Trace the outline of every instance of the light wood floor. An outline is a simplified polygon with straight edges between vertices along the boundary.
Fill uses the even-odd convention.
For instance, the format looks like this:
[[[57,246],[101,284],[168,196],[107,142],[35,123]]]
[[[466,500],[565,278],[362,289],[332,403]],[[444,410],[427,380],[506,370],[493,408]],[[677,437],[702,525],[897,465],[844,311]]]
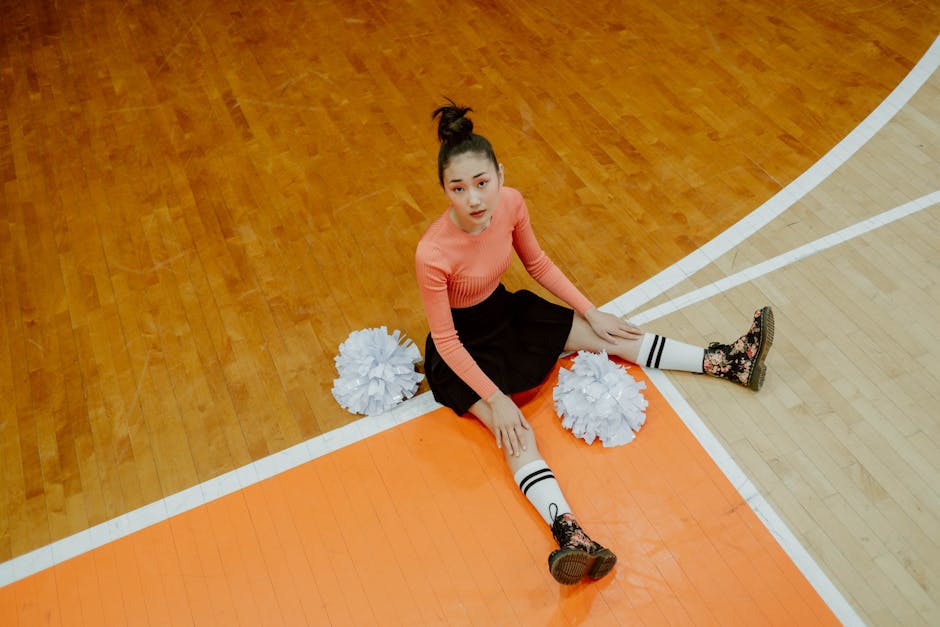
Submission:
[[[0,3],[0,400],[0,560],[8,559],[351,421],[329,394],[335,349],[351,330],[387,324],[421,340],[426,330],[413,277],[412,249],[427,223],[444,208],[434,174],[435,143],[429,112],[447,95],[476,108],[478,128],[493,140],[511,183],[526,193],[543,246],[596,303],[607,302],[709,240],[803,172],[875,108],[915,64],[940,31],[937,3],[801,2],[782,10],[779,3],[672,3],[667,9],[636,2],[567,4],[549,11],[525,5],[456,8],[423,2],[406,9],[370,2],[262,4],[207,0],[191,3]],[[905,283],[880,263],[904,242],[911,265],[936,258],[935,209],[785,270],[786,286],[756,282],[733,299],[702,303],[656,323],[689,338],[728,334],[751,303],[770,299],[779,309],[785,377],[769,379],[768,393],[725,408],[729,395],[694,378],[675,379],[866,618],[876,623],[936,619],[936,546],[919,543],[936,528],[936,423],[928,401],[937,397],[932,354],[917,349],[938,336],[929,314],[936,301],[936,278],[926,270]],[[742,246],[732,264],[756,261],[902,202],[934,183],[938,151],[934,145],[884,160],[907,139],[936,131],[936,108],[927,103],[853,175],[847,172],[782,218],[777,231]],[[845,319],[845,340],[819,329],[810,304],[827,320]],[[732,436],[710,407],[736,415]],[[706,282],[733,267],[718,265],[692,280]],[[745,423],[756,403],[773,420]],[[852,344],[838,361],[825,361],[842,339]],[[801,439],[784,427],[800,418],[809,433]],[[508,281],[521,285],[524,272],[514,266]],[[924,175],[897,166],[912,159]],[[898,311],[918,320],[905,327]],[[849,278],[862,292],[845,292]]]
[[[777,337],[766,386],[759,395],[729,395],[696,376],[668,375],[703,419],[859,611],[873,624],[937,624],[940,620],[940,488],[940,423],[937,412],[940,384],[934,365],[940,356],[940,335],[936,317],[940,307],[940,195],[940,75],[937,71],[893,120],[829,178],[761,231],[648,305],[658,306],[828,234],[933,193],[934,201],[922,210],[649,323],[670,335],[713,338],[734,335],[728,321],[743,319],[759,304],[772,302],[777,313]]]

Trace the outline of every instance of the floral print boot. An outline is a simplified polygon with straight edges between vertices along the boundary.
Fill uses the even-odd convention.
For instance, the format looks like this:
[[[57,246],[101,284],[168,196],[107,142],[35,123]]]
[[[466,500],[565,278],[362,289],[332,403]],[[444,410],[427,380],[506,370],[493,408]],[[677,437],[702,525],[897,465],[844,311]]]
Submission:
[[[614,566],[617,558],[613,552],[590,539],[570,513],[554,516],[552,527],[553,536],[559,544],[559,548],[551,553],[548,559],[549,570],[554,578],[561,584],[570,585],[577,583],[586,576],[592,579],[598,579],[609,573]]]
[[[703,362],[703,371],[708,374],[734,382],[758,392],[763,384],[766,372],[764,361],[773,342],[774,328],[774,321],[772,309],[766,306],[754,313],[754,320],[748,332],[731,344],[711,343],[705,351]]]

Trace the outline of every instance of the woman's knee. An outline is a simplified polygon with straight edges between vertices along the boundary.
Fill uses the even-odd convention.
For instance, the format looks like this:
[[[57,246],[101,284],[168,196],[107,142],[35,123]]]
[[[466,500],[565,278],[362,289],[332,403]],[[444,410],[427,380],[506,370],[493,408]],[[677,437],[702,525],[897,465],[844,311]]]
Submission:
[[[527,422],[527,429],[523,430],[520,435],[520,440],[525,450],[537,450],[537,445],[535,433],[531,425]]]
[[[570,351],[583,350],[595,351],[601,350],[605,343],[600,337],[595,334],[593,330],[585,319],[576,313],[572,321],[572,326],[565,345],[565,350]]]
[[[593,352],[606,351],[609,355],[614,355],[635,363],[640,345],[640,340],[628,340],[620,337],[614,342],[607,341],[596,334],[585,318],[575,315],[570,333],[564,350],[571,351],[587,350]]]
[[[475,417],[488,428],[495,440],[497,436],[493,419],[493,415],[492,411],[487,403],[481,399],[470,408],[469,413]],[[518,436],[520,440],[520,444],[527,450],[537,450],[537,444],[534,431],[528,420],[523,416],[526,428],[519,431]]]

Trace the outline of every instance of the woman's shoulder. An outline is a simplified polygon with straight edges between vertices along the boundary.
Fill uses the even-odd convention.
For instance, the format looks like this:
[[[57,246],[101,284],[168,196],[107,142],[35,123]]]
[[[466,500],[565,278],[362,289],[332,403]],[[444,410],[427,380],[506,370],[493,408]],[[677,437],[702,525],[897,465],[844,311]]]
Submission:
[[[514,187],[503,186],[500,190],[500,204],[506,210],[504,214],[512,220],[513,224],[517,224],[528,215],[528,212],[524,198],[521,192]]]
[[[420,238],[416,248],[416,259],[426,261],[438,257],[441,249],[440,244],[446,225],[443,220],[447,218],[447,213],[445,212],[430,224]]]
[[[524,204],[524,199],[520,191],[512,187],[503,185],[500,190],[500,197],[503,202],[510,202],[515,205]]]

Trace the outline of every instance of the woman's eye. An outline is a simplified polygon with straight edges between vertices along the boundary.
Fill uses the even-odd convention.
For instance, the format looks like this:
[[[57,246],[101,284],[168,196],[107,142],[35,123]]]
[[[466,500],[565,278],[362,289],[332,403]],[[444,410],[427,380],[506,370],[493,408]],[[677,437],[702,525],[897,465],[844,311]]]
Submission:
[[[485,187],[488,183],[490,181],[480,181],[478,185],[480,188]]]

